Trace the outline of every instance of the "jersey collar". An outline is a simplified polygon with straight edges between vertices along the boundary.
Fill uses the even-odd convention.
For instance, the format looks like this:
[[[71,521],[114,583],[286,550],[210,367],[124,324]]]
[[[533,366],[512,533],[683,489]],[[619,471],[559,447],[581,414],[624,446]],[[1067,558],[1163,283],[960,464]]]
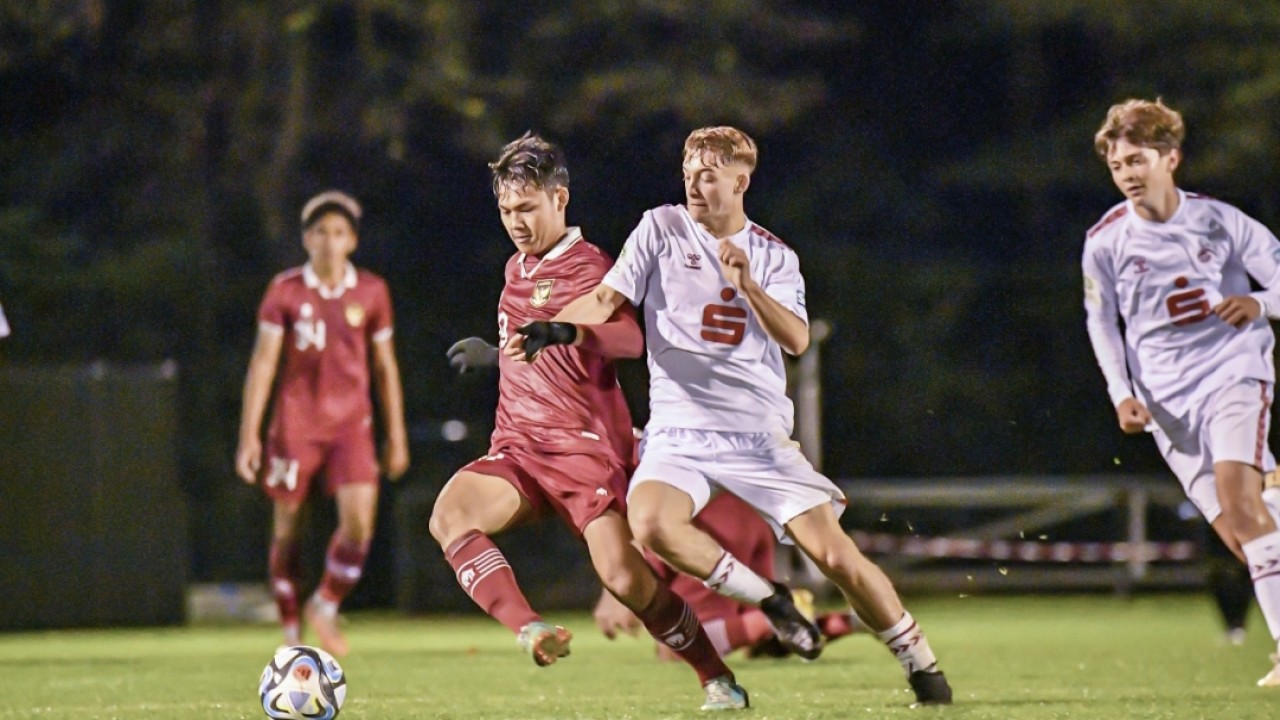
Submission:
[[[526,253],[521,253],[518,259],[518,264],[522,279],[531,279],[545,261],[554,260],[561,256],[573,246],[583,239],[580,227],[568,227],[566,234],[557,244],[541,257],[532,269],[526,271],[525,265]]]
[[[1168,220],[1161,222],[1150,221],[1143,218],[1137,213],[1133,201],[1126,200],[1129,212],[1127,214],[1131,218],[1130,222],[1137,227],[1153,229],[1166,228],[1181,220],[1187,206],[1187,199],[1185,191],[1180,188],[1175,188],[1178,196],[1178,206],[1174,213]]]
[[[335,299],[341,297],[347,289],[356,288],[358,276],[353,263],[347,262],[342,282],[337,288],[331,289],[323,284],[314,270],[310,262],[303,266],[303,279],[307,287],[316,290],[323,299]]]

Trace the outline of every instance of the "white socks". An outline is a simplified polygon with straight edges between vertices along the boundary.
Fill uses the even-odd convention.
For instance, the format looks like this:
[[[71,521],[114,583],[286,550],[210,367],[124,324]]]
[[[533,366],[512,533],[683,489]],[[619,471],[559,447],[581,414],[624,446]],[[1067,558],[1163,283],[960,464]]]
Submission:
[[[703,581],[704,585],[718,594],[752,605],[758,605],[763,600],[773,595],[775,590],[772,584],[760,576],[726,550],[712,570],[710,576]]]
[[[1280,640],[1280,531],[1275,531],[1243,544],[1242,549],[1247,562],[1258,602],[1273,638]]]
[[[930,671],[936,666],[937,660],[924,634],[909,612],[904,611],[902,618],[893,626],[875,634],[885,644],[898,660],[908,676],[917,671]]]

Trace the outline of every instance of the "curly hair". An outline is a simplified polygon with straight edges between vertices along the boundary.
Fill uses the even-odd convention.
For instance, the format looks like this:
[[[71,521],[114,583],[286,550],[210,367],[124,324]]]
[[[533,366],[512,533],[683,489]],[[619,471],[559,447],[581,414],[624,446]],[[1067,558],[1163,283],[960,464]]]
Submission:
[[[1094,137],[1095,152],[1105,159],[1111,146],[1118,140],[1123,139],[1137,146],[1156,149],[1162,154],[1180,148],[1185,137],[1185,127],[1181,114],[1165,105],[1158,97],[1154,102],[1140,99],[1131,99],[1111,107],[1103,124]]]

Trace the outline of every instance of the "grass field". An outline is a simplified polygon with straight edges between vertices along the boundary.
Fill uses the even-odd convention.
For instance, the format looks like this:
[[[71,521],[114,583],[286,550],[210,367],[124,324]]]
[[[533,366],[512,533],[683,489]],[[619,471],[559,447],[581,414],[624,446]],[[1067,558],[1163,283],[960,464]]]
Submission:
[[[1244,720],[1280,716],[1280,690],[1258,690],[1253,682],[1267,671],[1271,646],[1260,617],[1253,617],[1245,647],[1223,646],[1209,600],[1201,596],[1157,596],[1128,601],[1109,597],[1030,597],[923,599],[912,602],[956,691],[957,704],[949,708],[912,710],[901,672],[885,650],[865,636],[834,643],[818,662],[734,659],[731,663],[751,694],[753,719],[943,717],[948,718],[1086,719],[1187,718]],[[577,631],[573,655],[552,668],[539,669],[517,651],[508,631],[482,617],[406,619],[388,615],[355,615],[347,625],[354,652],[344,661],[350,685],[344,719],[392,720],[491,718],[676,718],[697,716],[702,693],[683,665],[657,664],[648,641],[626,639],[611,643],[600,637],[585,615],[551,616]],[[0,705],[0,720],[23,718],[163,718],[216,719],[264,717],[256,703],[256,682],[277,641],[274,627],[207,627],[160,630],[118,630],[0,635],[0,662],[7,684]]]

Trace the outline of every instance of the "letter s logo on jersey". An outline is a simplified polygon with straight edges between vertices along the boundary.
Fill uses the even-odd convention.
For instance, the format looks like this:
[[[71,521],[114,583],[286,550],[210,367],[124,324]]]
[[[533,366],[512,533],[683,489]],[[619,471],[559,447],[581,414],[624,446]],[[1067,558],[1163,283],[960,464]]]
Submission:
[[[1203,287],[1181,292],[1173,293],[1166,298],[1166,306],[1174,326],[1184,326],[1204,320],[1209,316],[1211,309]],[[1185,288],[1190,282],[1184,277],[1180,277],[1175,280],[1175,288]]]
[[[735,346],[741,343],[746,332],[748,314],[746,309],[736,306],[711,304],[704,307],[702,321],[701,338],[707,341]]]

